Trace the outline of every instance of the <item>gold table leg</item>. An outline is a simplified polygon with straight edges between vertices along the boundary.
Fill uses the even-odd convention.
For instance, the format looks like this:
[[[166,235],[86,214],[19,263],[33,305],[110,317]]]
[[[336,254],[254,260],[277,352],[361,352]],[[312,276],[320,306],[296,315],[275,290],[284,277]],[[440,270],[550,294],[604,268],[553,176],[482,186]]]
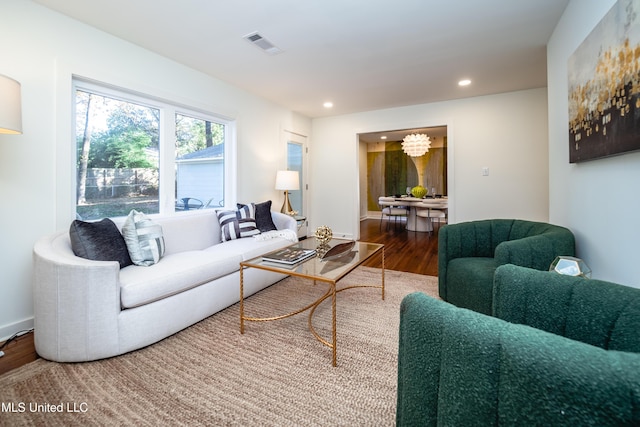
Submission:
[[[240,333],[244,335],[244,311],[243,290],[243,272],[244,268],[240,265],[240,302],[239,300],[240,306]]]
[[[382,300],[386,299],[385,298],[385,254],[384,245],[382,248],[382,252],[381,257],[382,255],[381,267],[382,265],[381,272],[382,277],[381,286]]]
[[[333,367],[337,367],[337,348],[336,346],[337,342],[337,338],[336,305],[336,284],[337,283],[333,282],[332,287],[332,347]]]
[[[277,320],[293,316],[310,309],[308,320],[309,329],[318,341],[332,349],[332,363],[333,367],[337,367],[337,293],[348,289],[373,287],[374,288],[381,288],[382,301],[385,299],[385,260],[384,247],[382,247],[381,274],[381,285],[355,285],[337,289],[337,282],[329,282],[330,288],[325,294],[314,302],[294,312],[278,316],[267,318],[244,317],[244,300],[243,296],[244,290],[244,281],[243,268],[241,265],[240,274],[240,333],[244,334],[244,321],[270,321]],[[332,305],[332,339],[330,343],[322,338],[315,330],[312,323],[313,315],[317,307],[331,295]],[[312,285],[316,285],[315,278]]]

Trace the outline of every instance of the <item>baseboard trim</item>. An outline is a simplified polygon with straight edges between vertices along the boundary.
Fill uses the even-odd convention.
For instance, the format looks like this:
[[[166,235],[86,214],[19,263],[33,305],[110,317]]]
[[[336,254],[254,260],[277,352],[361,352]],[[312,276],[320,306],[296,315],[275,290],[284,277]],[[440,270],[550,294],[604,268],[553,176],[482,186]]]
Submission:
[[[6,340],[16,333],[23,330],[28,330],[34,328],[34,318],[32,317],[20,321],[5,325],[0,326],[0,343]]]
[[[344,239],[352,240],[354,239],[352,233],[345,233],[337,232],[333,231],[333,235],[332,233],[333,238]]]

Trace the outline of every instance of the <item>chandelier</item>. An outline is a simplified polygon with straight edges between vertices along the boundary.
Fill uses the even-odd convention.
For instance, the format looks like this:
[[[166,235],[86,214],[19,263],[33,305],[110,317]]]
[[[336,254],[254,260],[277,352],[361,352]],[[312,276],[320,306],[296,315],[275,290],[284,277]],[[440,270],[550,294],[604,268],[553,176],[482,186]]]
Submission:
[[[418,157],[423,156],[427,151],[428,153],[431,143],[430,138],[424,134],[410,134],[403,139],[402,146],[404,152],[408,155],[412,157]]]

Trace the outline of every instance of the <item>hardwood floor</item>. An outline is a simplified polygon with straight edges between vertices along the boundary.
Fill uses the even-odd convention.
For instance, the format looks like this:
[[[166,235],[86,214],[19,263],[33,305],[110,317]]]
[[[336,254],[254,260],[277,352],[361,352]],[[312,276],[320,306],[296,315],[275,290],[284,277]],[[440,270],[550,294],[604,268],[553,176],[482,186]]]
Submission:
[[[387,228],[386,219],[383,221],[380,229],[380,219],[369,219],[360,222],[360,240],[376,243],[381,243],[385,245],[385,268],[389,269],[433,276],[437,276],[437,262],[438,225],[432,234],[421,232],[406,231],[404,223],[395,225],[392,221]],[[380,257],[376,257],[363,265],[380,268]]]
[[[388,227],[385,219],[380,228],[380,219],[363,220],[360,225],[360,240],[376,243],[381,243],[385,245],[385,268],[398,271],[402,271],[433,276],[437,276],[437,227],[433,234],[407,231],[404,223],[390,223]],[[0,375],[34,360],[38,357],[35,350],[32,332],[16,339],[7,345],[3,350],[5,354],[0,360]],[[381,257],[377,256],[363,265],[381,268]]]
[[[38,357],[35,350],[33,336],[33,332],[21,336],[12,341],[3,348],[4,356],[0,357],[0,375],[13,369],[17,368],[34,360]]]

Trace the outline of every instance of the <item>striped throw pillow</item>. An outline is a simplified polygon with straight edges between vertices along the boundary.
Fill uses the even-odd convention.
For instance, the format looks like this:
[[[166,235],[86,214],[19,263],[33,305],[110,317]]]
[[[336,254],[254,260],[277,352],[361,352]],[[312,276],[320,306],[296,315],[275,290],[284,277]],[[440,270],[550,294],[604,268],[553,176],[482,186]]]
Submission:
[[[253,236],[261,233],[257,227],[255,219],[255,207],[253,203],[236,210],[222,211],[216,211],[221,230],[222,242]]]
[[[164,254],[165,250],[165,245],[162,228],[160,225],[153,222],[144,214],[133,209],[129,214],[122,228],[122,233],[125,241],[132,261],[135,265],[148,266],[157,263]]]

